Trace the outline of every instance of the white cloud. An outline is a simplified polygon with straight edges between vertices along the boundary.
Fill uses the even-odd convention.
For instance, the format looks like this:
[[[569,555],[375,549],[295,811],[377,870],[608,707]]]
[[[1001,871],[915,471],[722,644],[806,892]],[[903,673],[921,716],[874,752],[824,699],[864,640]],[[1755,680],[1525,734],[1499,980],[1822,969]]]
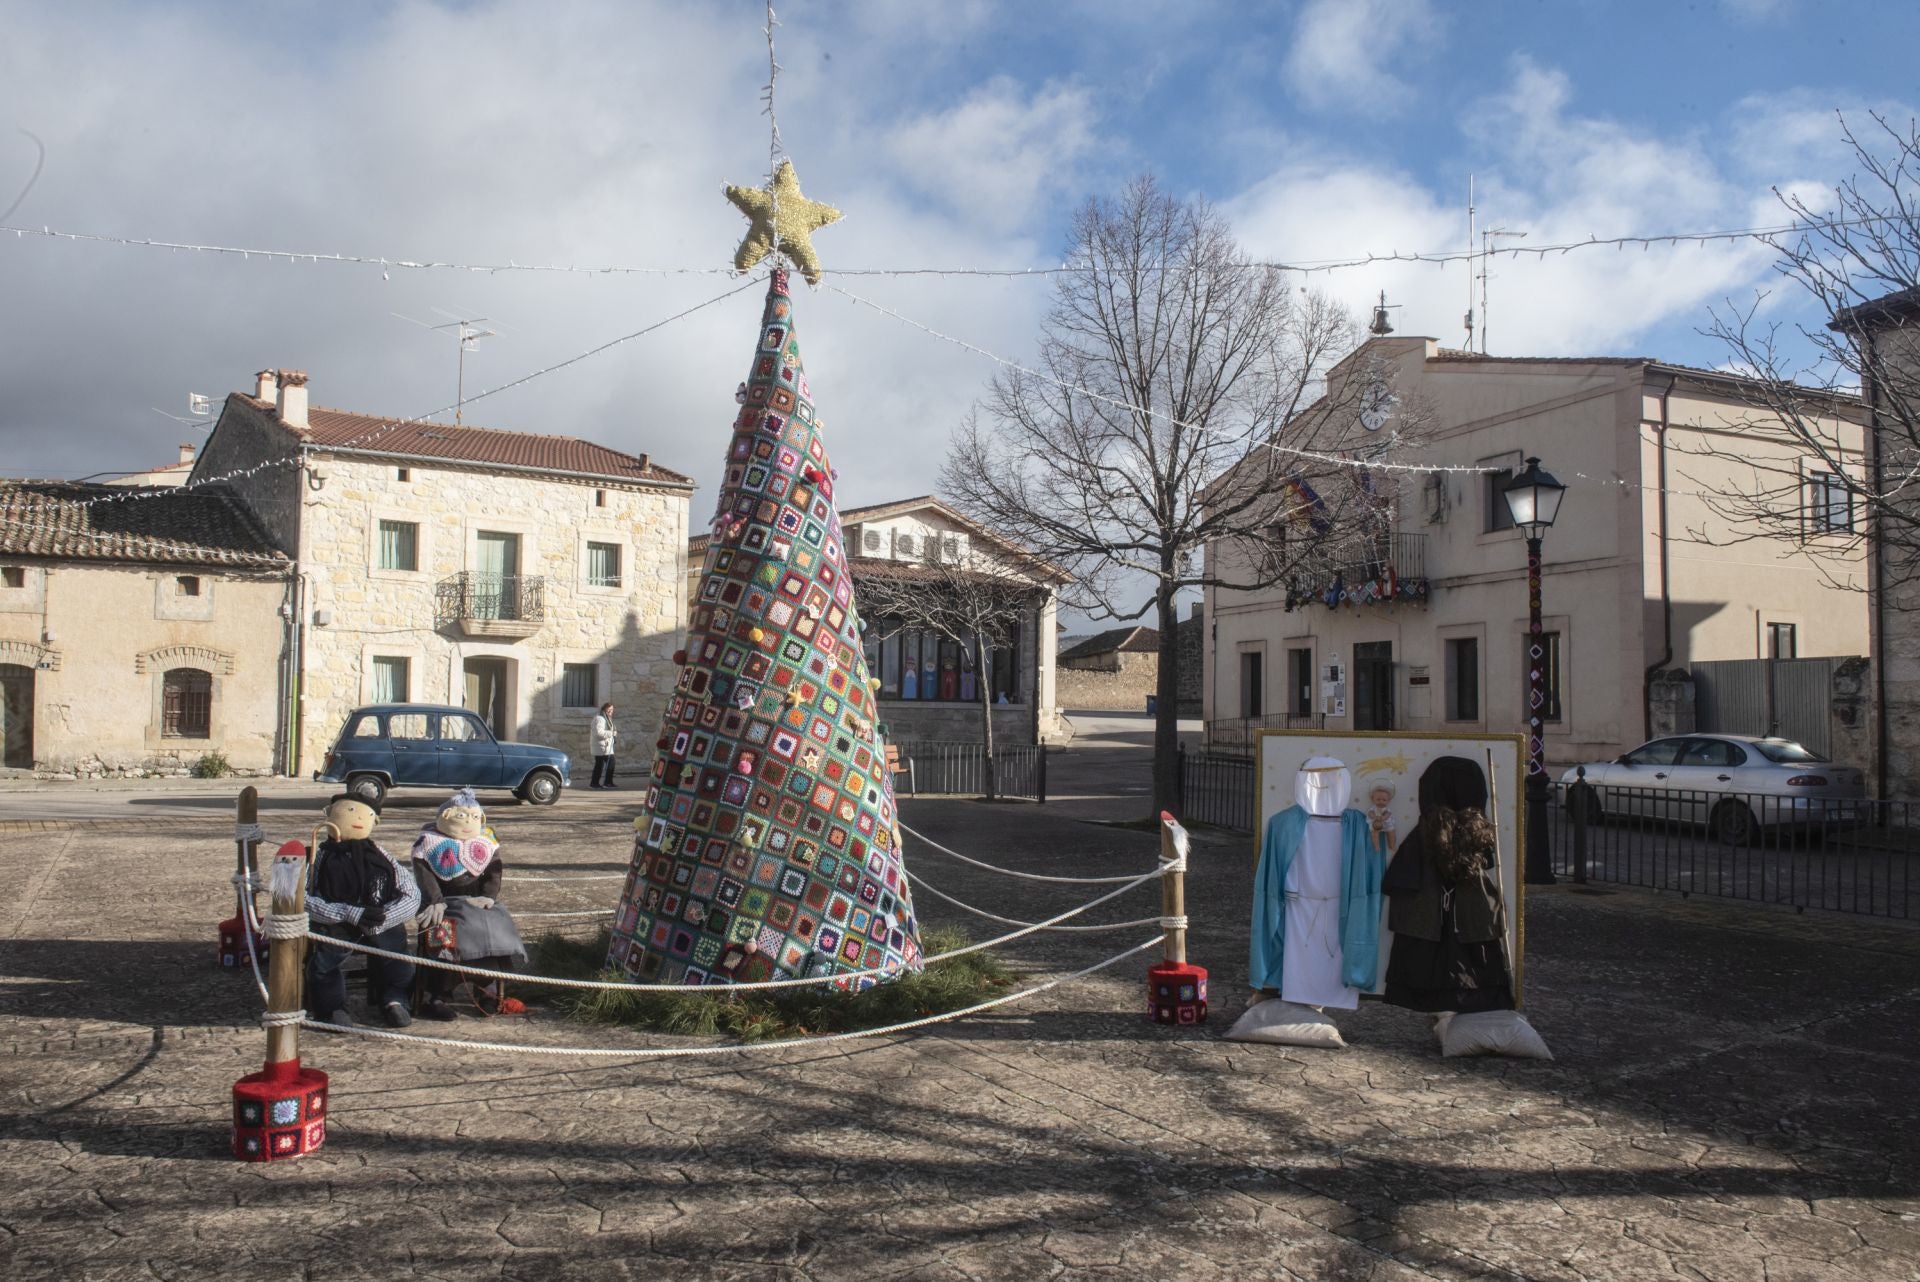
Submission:
[[[1390,63],[1403,55],[1420,56],[1439,33],[1439,19],[1427,0],[1309,0],[1300,13],[1284,67],[1290,87],[1301,100],[1319,110],[1338,110],[1366,116],[1384,116],[1405,105],[1411,95],[1407,85],[1390,70]]]
[[[1082,89],[1052,84],[1029,95],[1007,77],[997,77],[975,89],[951,109],[906,121],[888,132],[886,148],[900,176],[922,196],[945,207],[950,214],[1005,232],[1028,223],[1046,194],[1076,185],[1075,162],[1095,144],[1091,97]]]

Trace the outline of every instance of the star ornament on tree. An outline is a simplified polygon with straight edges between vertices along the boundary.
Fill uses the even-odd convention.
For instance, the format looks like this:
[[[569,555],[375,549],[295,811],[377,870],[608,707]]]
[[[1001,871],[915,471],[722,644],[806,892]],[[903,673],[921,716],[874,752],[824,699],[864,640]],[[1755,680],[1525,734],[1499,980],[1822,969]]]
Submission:
[[[736,270],[745,273],[774,252],[777,232],[778,247],[811,285],[818,285],[822,276],[819,260],[810,242],[811,233],[840,219],[842,214],[834,207],[804,198],[791,161],[782,161],[768,188],[725,187],[726,198],[750,220],[750,227],[733,260]]]

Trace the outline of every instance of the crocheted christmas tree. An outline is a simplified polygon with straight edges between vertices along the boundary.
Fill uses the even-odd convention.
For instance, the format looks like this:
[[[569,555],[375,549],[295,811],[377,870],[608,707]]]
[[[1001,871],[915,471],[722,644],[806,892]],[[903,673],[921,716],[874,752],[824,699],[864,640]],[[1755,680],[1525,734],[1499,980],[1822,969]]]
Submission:
[[[836,987],[859,988],[920,966],[918,930],[902,859],[891,780],[875,723],[875,700],[833,487],[833,473],[804,373],[786,272],[775,271],[730,445],[709,547],[694,600],[675,693],[668,703],[608,962],[640,980],[698,985],[837,975]]]

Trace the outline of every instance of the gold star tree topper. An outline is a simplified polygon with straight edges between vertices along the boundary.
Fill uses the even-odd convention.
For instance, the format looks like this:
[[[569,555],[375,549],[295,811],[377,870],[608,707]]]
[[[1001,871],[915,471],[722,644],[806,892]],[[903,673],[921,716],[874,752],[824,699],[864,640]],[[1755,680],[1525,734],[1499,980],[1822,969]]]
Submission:
[[[811,233],[838,220],[843,215],[834,207],[804,198],[791,161],[782,161],[768,188],[725,187],[726,198],[750,219],[750,227],[733,260],[736,269],[745,273],[775,251],[777,230],[778,247],[811,285],[818,285],[822,276],[819,260],[810,242]]]

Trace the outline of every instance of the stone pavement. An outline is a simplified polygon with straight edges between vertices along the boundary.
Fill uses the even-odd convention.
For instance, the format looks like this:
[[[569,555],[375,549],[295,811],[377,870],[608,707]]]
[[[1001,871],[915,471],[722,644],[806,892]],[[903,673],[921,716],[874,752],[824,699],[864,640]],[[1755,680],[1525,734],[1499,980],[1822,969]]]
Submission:
[[[1339,1019],[1352,1045],[1338,1053],[1235,1045],[1217,1038],[1242,1004],[1251,852],[1245,839],[1209,841],[1195,851],[1189,893],[1194,958],[1214,970],[1215,1020],[1203,1030],[1160,1030],[1139,1018],[1144,961],[915,1037],[681,1061],[549,1059],[305,1035],[306,1061],[334,1074],[333,1125],[325,1149],[305,1161],[248,1167],[226,1159],[228,1086],[262,1057],[247,982],[210,965],[213,924],[225,914],[230,827],[188,816],[157,829],[123,823],[0,837],[0,1277],[15,1278],[855,1278],[1705,1279],[1771,1281],[1920,1278],[1920,931],[1636,893],[1534,893],[1527,914],[1526,1002],[1557,1063],[1441,1060],[1424,1018],[1372,1003]],[[908,822],[966,852],[1050,873],[1150,868],[1156,839],[1028,805],[909,801]],[[569,811],[497,811],[508,859],[523,874],[624,870],[629,810]],[[933,886],[1013,917],[1080,903],[1072,888],[1008,882],[909,845],[910,868]],[[536,1017],[454,1025],[452,1033],[545,1044],[663,1045],[662,1040]],[[1019,940],[1006,953],[1035,976],[1089,964],[1152,932]],[[514,883],[507,890],[521,912],[613,903],[618,882]],[[1145,888],[1104,919],[1157,912]],[[923,896],[928,920],[955,918]]]

